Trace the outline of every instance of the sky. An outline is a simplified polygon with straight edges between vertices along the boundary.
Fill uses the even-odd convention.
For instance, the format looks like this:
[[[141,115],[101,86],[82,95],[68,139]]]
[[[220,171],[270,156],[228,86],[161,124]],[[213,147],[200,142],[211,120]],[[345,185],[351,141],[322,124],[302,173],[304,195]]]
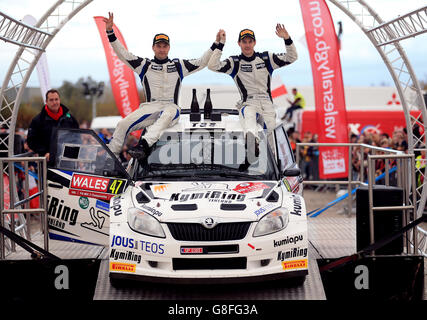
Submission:
[[[115,22],[124,36],[129,51],[141,57],[153,57],[152,46],[153,35],[162,32],[170,35],[171,43],[170,58],[198,58],[209,48],[220,28],[226,31],[227,41],[223,51],[223,58],[240,53],[237,43],[237,37],[240,30],[246,27],[254,30],[257,38],[256,51],[267,51],[279,53],[284,51],[283,41],[275,35],[275,23],[283,23],[296,44],[299,58],[296,62],[275,72],[288,87],[312,85],[311,67],[308,52],[304,38],[304,29],[299,0],[270,0],[260,1],[244,0],[165,0],[159,1],[113,0],[94,0],[68,22],[51,42],[46,50],[52,87],[59,87],[64,80],[75,82],[81,77],[85,78],[89,76],[94,80],[109,83],[109,78],[105,56],[99,34],[94,21],[93,16],[108,16],[108,12],[114,12]],[[377,51],[361,30],[344,12],[328,1],[336,29],[339,20],[343,23],[342,49],[340,52],[344,86],[368,86],[393,85],[392,79]],[[0,0],[0,11],[20,21],[26,14],[32,14],[37,20],[57,1],[53,0]],[[425,60],[427,53],[427,33],[419,36],[400,41],[419,80],[427,81],[427,64]],[[379,15],[383,20],[387,21],[426,5],[425,0],[365,0]],[[184,79],[183,85],[233,84],[231,77],[211,72],[207,68]],[[0,40],[0,80],[2,83],[18,47],[17,46]],[[39,86],[35,70],[26,86]]]

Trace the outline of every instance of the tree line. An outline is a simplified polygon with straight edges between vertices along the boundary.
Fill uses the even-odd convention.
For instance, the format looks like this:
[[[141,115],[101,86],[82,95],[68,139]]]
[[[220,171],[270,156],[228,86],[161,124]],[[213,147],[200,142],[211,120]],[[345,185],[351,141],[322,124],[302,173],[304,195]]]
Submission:
[[[61,99],[61,103],[69,108],[73,116],[81,123],[86,122],[90,123],[92,119],[92,99],[85,97],[83,82],[96,83],[89,77],[86,79],[80,78],[74,83],[65,80],[60,87],[56,88],[60,93]],[[41,110],[43,106],[43,96],[32,97],[28,102],[21,103],[17,119],[16,127],[27,129],[35,115],[37,115]],[[107,85],[104,87],[103,94],[97,99],[96,110],[96,116],[111,116],[120,115],[114,99],[111,86]],[[142,90],[139,90],[140,102],[144,101],[144,96]]]

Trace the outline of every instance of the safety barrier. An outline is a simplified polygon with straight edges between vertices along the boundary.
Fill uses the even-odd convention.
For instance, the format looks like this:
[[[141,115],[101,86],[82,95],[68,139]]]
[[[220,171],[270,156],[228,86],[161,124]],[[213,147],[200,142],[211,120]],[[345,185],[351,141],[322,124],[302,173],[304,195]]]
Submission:
[[[295,156],[298,164],[300,163],[300,149],[305,146],[317,148],[322,147],[347,147],[349,156],[348,159],[348,180],[304,180],[303,185],[347,185],[348,199],[347,214],[350,215],[352,207],[352,199],[351,195],[354,191],[353,186],[367,185],[367,181],[365,179],[365,169],[368,164],[363,157],[364,155],[364,149],[369,150],[368,157],[371,155],[376,155],[381,152],[385,155],[390,154],[396,155],[405,154],[401,151],[392,149],[388,149],[365,144],[353,143],[297,143]],[[362,156],[362,161],[360,163],[360,168],[357,181],[353,179],[353,148],[359,148],[359,152]],[[385,173],[384,177],[386,186],[390,185],[390,162],[386,159],[385,168]]]
[[[347,214],[351,215],[352,203],[352,196],[358,187],[362,185],[368,186],[369,200],[369,221],[370,243],[373,244],[375,239],[374,230],[374,211],[402,210],[403,214],[403,226],[407,226],[419,217],[417,217],[417,204],[416,181],[415,158],[414,154],[406,154],[401,151],[382,148],[364,144],[342,143],[297,143],[296,158],[298,164],[300,159],[300,147],[304,146],[321,147],[327,146],[344,147],[349,147],[348,180],[321,180],[317,181],[311,180],[305,180],[302,184],[347,185],[348,193],[326,205],[322,210],[323,211],[342,200],[347,196],[348,200]],[[373,186],[380,180],[384,180],[385,186],[390,186],[392,173],[395,178],[395,186],[402,188],[403,192],[403,200],[404,204],[401,206],[379,206],[375,207],[373,204]],[[421,254],[427,257],[426,248],[426,231],[417,225],[416,227],[406,232],[405,243],[406,253]],[[357,180],[353,180],[353,148],[357,147],[361,150],[365,149],[369,150],[366,161],[361,161],[360,173]],[[378,175],[375,168],[376,161],[384,161],[384,172],[380,175]],[[307,214],[310,217],[315,217],[321,212],[318,208],[315,213],[311,212]],[[367,179],[365,182],[365,169],[367,165]],[[355,184],[356,188],[352,189]]]
[[[26,239],[31,241],[31,227],[29,222],[31,214],[40,214],[41,229],[44,234],[44,248],[47,252],[49,248],[48,239],[47,200],[47,165],[45,157],[18,157],[0,158],[0,185],[4,191],[8,186],[9,194],[5,192],[0,192],[0,225],[4,228],[9,228],[11,232],[15,233],[19,231],[24,231]],[[16,245],[14,241],[10,240],[10,249],[6,242],[5,236],[2,232],[0,235],[0,260],[5,259],[7,247],[12,252],[16,251]],[[21,167],[24,183],[23,190],[23,199],[19,200],[17,192],[17,178],[15,174],[16,167]],[[34,178],[38,191],[30,195],[30,177]],[[30,208],[30,202],[38,198],[38,208]],[[29,165],[30,162],[35,164],[35,173],[29,170]],[[8,223],[4,220],[8,217]]]

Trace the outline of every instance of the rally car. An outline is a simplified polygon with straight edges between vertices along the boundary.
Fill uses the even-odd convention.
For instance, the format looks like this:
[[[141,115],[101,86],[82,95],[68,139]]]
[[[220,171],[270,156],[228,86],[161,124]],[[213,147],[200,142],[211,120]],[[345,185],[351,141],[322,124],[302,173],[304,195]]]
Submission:
[[[59,129],[51,153],[51,162],[48,174],[48,217],[50,238],[103,245],[109,248],[109,270],[112,283],[121,278],[174,283],[243,282],[292,277],[302,283],[308,272],[308,242],[306,208],[302,193],[302,179],[283,126],[279,124],[268,142],[261,124],[259,125],[260,145],[259,157],[251,160],[248,166],[242,166],[247,160],[244,135],[237,113],[232,110],[217,110],[210,120],[194,117],[183,110],[179,123],[165,131],[146,159],[132,159],[126,169],[92,130],[78,129]]]

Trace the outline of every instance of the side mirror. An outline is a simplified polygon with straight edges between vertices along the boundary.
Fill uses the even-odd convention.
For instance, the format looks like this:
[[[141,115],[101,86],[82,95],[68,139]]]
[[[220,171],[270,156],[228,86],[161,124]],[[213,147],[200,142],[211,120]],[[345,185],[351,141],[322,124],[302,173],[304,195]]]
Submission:
[[[289,168],[285,170],[284,169],[283,175],[286,176],[297,176],[301,175],[301,170],[298,168]]]

